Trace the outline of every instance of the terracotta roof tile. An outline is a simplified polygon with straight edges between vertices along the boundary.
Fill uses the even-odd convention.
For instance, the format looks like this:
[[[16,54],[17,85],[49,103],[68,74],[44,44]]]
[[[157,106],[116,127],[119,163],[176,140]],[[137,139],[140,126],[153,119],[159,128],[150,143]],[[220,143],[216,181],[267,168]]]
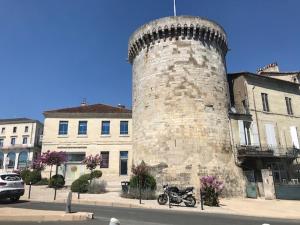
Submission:
[[[55,113],[129,113],[133,112],[129,109],[118,107],[111,106],[102,104],[95,104],[91,105],[86,105],[77,107],[65,108],[47,111],[44,112],[44,114]]]

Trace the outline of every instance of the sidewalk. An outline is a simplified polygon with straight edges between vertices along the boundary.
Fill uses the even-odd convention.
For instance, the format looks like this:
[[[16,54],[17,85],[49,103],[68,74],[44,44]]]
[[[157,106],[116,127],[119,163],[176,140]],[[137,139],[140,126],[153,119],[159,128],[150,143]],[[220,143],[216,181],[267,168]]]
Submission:
[[[17,208],[5,207],[1,207],[0,214],[0,221],[40,221],[38,222],[46,221],[80,221],[84,220],[91,219],[93,215],[90,213],[82,212],[70,213],[68,214],[62,211],[52,211],[27,209]]]
[[[156,200],[142,200],[141,206],[138,199],[131,199],[121,198],[119,192],[109,192],[104,194],[81,194],[79,200],[77,197],[77,193],[73,193],[72,200],[73,204],[83,204],[107,206],[119,207],[142,208],[168,210],[176,210],[200,213],[217,213],[238,215],[273,218],[290,219],[300,219],[300,215],[299,211],[300,205],[300,201],[280,200],[270,200],[258,199],[240,198],[220,199],[221,207],[212,207],[204,206],[204,211],[201,210],[200,205],[197,205],[193,208],[173,206],[169,209],[168,205],[160,206]],[[55,201],[53,200],[54,194],[54,190],[45,186],[32,186],[31,201],[52,202],[65,202],[68,194],[69,189],[65,189],[57,190],[57,197]],[[21,198],[24,200],[28,200],[28,190],[26,190],[25,195]]]

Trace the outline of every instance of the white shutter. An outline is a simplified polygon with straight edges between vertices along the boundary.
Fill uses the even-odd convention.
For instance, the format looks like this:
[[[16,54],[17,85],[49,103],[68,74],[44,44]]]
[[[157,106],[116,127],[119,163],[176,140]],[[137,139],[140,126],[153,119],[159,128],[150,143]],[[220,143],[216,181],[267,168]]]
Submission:
[[[245,133],[244,126],[244,121],[240,120],[238,120],[239,130],[240,141],[240,145],[246,145]]]
[[[295,126],[291,126],[290,129],[292,141],[293,146],[298,149],[299,149],[299,142],[297,132],[297,128]]]
[[[275,132],[274,125],[272,124],[265,124],[266,131],[267,141],[268,146],[272,147],[276,147],[277,145],[276,137]]]
[[[256,122],[252,122],[251,126],[252,138],[252,145],[257,146],[259,146],[259,139],[258,130]]]

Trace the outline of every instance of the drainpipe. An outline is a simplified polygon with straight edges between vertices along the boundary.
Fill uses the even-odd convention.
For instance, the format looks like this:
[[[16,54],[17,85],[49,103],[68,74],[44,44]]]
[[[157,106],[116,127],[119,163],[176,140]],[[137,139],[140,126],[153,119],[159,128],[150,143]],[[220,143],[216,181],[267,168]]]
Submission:
[[[254,93],[254,89],[257,87],[253,85],[252,90],[253,99],[254,107],[255,114],[257,127],[258,134],[259,144],[261,151],[262,151],[261,139],[259,126],[258,119],[257,111],[256,107],[256,103]]]

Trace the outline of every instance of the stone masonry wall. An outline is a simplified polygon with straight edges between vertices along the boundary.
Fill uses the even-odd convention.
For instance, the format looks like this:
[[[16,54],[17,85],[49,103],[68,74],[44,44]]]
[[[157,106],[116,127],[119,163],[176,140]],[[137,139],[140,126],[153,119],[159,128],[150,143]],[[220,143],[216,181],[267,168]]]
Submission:
[[[226,187],[225,195],[243,195],[243,181],[241,169],[235,165],[230,140],[228,117],[229,96],[226,78],[225,52],[215,40],[210,42],[204,39],[187,38],[183,37],[171,38],[155,42],[140,50],[133,60],[133,156],[135,164],[142,160],[154,167],[159,186],[166,183],[182,186],[194,186],[198,189],[200,184],[199,177],[206,175],[215,175],[225,181]],[[182,18],[183,24],[188,23],[189,18]],[[150,30],[154,28],[145,25],[143,29]],[[221,30],[217,25],[211,24],[216,29]],[[180,17],[176,17],[176,22],[180,22]],[[175,17],[170,17],[171,23]],[[199,24],[203,21],[199,19]]]

